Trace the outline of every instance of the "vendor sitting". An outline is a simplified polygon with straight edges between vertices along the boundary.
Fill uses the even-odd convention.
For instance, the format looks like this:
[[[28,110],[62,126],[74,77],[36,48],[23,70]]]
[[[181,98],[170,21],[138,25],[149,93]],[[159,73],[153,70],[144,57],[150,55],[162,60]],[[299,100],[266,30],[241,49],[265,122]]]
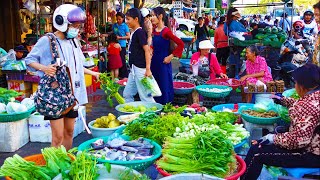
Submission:
[[[241,178],[243,180],[249,180],[258,179],[262,169],[263,165],[292,168],[296,167],[313,168],[320,168],[320,104],[320,68],[313,64],[307,64],[295,70],[292,74],[295,81],[295,89],[300,97],[298,100],[291,98],[280,97],[273,95],[272,96],[277,104],[278,103],[289,108],[289,115],[291,122],[288,132],[279,132],[276,134],[269,134],[257,141],[253,141],[245,160],[247,167],[246,171]]]
[[[246,58],[247,56],[246,65],[246,75],[242,76],[240,80],[244,86],[246,86],[250,83],[255,84],[259,80],[264,83],[274,80],[272,78],[271,72],[268,69],[268,67],[265,58],[258,56],[258,49],[254,46],[248,46],[246,50]],[[244,93],[244,90],[242,90],[242,101],[245,102],[251,102],[252,97],[250,93],[248,95]]]
[[[210,53],[210,49],[212,49],[215,47],[211,44],[210,40],[204,40],[199,43],[199,52],[194,53],[191,58],[190,63],[191,66],[193,70],[193,75],[198,75],[204,78],[216,79],[216,74],[222,78],[228,78],[227,74],[222,73],[222,71],[216,57],[213,53]]]

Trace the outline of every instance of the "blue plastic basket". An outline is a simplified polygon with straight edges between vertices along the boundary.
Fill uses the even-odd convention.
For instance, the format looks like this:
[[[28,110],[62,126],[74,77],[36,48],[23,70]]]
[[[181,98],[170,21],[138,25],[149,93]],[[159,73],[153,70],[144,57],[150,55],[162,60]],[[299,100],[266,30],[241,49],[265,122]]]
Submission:
[[[218,112],[222,112],[223,110],[223,108],[234,109],[235,104],[219,104],[221,105],[217,105],[213,107],[212,106],[212,110]],[[251,107],[253,107],[254,104],[250,103],[238,103],[238,109],[239,109],[244,106]],[[238,114],[238,111],[235,111],[237,112],[233,112],[236,114]]]
[[[146,169],[151,165],[155,162],[154,161],[160,157],[162,149],[160,145],[155,142],[151,140],[143,138],[146,140],[150,142],[154,147],[152,154],[153,156],[147,159],[142,160],[122,161],[104,160],[106,159],[96,158],[96,160],[100,163],[104,163],[109,162],[107,163],[121,165],[134,169],[138,171],[142,171]],[[79,151],[82,151],[87,150],[91,148],[91,143],[99,139],[103,139],[105,142],[108,141],[110,136],[104,136],[106,137],[97,138],[89,140],[81,144],[78,148]],[[121,135],[120,137],[126,140],[130,140],[130,137],[128,136]]]
[[[252,109],[252,107],[243,107],[238,110],[238,111],[242,118],[246,121],[253,124],[270,125],[271,125],[281,120],[280,116],[271,118],[264,118],[252,116],[248,115],[249,114],[242,113],[242,111],[250,109]]]
[[[246,138],[244,139],[239,143],[235,145],[234,146],[234,151],[237,153],[239,153],[244,145],[247,143],[248,139]]]
[[[193,39],[193,37],[181,37],[181,40],[185,42],[191,42]]]
[[[229,95],[232,90],[232,88],[227,86],[213,85],[198,85],[200,86],[196,86],[196,90],[197,90],[199,94],[205,97],[214,98],[223,98]],[[215,88],[220,89],[224,89],[227,91],[223,92],[208,92],[204,90],[201,89],[205,88],[203,89],[207,88],[211,89]]]
[[[182,67],[190,68],[190,59],[180,59],[179,61]]]

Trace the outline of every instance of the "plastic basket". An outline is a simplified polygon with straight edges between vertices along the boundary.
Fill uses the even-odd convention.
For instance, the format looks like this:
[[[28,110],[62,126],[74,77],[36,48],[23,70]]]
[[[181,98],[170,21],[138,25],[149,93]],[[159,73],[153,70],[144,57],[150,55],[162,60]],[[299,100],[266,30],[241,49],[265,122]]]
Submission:
[[[244,139],[239,143],[235,145],[234,146],[234,151],[237,153],[239,153],[244,145],[247,143],[248,139],[246,138]]]
[[[29,82],[39,83],[41,78],[38,76],[29,75],[25,75],[24,77],[24,81]]]
[[[176,94],[188,94],[192,93],[192,92],[195,87],[195,85],[191,83],[185,82],[179,82],[175,81],[177,82],[173,82],[174,92]]]
[[[223,108],[234,109],[236,109],[237,111],[232,112],[238,115],[238,109],[244,106],[251,107],[253,107],[254,104],[250,103],[239,103],[237,104],[220,104],[213,107],[212,106],[212,110],[218,112],[222,112],[223,110]]]
[[[27,111],[19,113],[7,114],[0,114],[0,122],[11,122],[18,121],[23,119],[28,118],[35,109],[35,107],[32,108]]]
[[[31,162],[35,162],[36,165],[41,166],[45,166],[46,164],[46,162],[42,154],[34,154],[36,155],[32,155],[30,156],[24,157],[25,160]],[[68,155],[73,161],[75,158],[72,154],[68,154]],[[13,180],[9,177],[5,177],[6,180]]]
[[[282,93],[283,96],[285,97],[289,97],[293,95],[296,91],[295,88],[293,88],[288,90],[287,90]]]
[[[222,78],[220,79],[215,79],[207,81],[206,84],[218,85],[222,85],[232,87],[233,89],[234,90],[238,88],[241,84],[242,83],[238,80],[236,79],[232,79],[231,78],[232,82],[230,85],[228,82],[229,79],[226,79]]]
[[[213,85],[198,85],[200,86],[196,86],[196,90],[197,90],[199,94],[205,97],[214,98],[223,98],[229,95],[232,90],[232,88],[227,86]],[[204,90],[201,89],[205,89],[207,88],[211,89],[215,88],[220,89],[224,89],[227,91],[223,92],[208,92]]]
[[[172,104],[175,105],[180,105],[178,106],[182,105],[186,105],[188,102],[188,95],[184,94],[175,94],[173,100]]]
[[[242,113],[242,111],[250,109],[252,109],[252,107],[243,107],[239,109],[239,113],[244,120],[250,123],[254,124],[267,125],[271,125],[281,120],[281,117],[277,116],[279,117],[267,118],[258,117],[247,115],[249,114]]]
[[[150,142],[154,147],[153,152],[152,151],[153,156],[150,158],[142,160],[122,161],[116,161],[108,160],[97,158],[97,161],[100,163],[104,163],[109,162],[107,163],[121,165],[134,169],[138,171],[142,171],[146,169],[151,165],[153,164],[153,162],[161,156],[161,150],[162,150],[160,145],[153,141],[148,139],[144,139]],[[81,144],[78,148],[79,152],[80,151],[86,150],[91,148],[91,143],[99,139],[103,139],[104,141],[108,141],[109,137],[110,136],[104,136],[106,137],[92,139],[85,142]],[[120,137],[121,137],[126,140],[128,140],[131,138],[128,136],[121,135]]]
[[[225,179],[230,180],[236,180],[242,175],[243,175],[246,169],[246,165],[244,161],[240,156],[236,155],[235,157],[236,157],[238,167],[237,168],[237,173],[231,176],[226,177]],[[171,176],[171,174],[161,168],[156,165],[156,168],[161,175],[165,177],[170,176]]]
[[[190,68],[190,59],[180,59],[179,61],[182,67]]]

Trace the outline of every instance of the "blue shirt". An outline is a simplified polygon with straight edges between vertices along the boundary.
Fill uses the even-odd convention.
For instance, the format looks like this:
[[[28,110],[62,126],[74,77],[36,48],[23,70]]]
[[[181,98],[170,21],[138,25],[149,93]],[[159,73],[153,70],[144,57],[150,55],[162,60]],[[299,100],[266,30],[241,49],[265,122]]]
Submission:
[[[129,29],[127,25],[128,24],[123,23],[119,25],[120,24],[115,23],[112,28],[114,33],[118,36],[124,37],[125,35],[126,37],[126,33],[129,33]],[[121,47],[126,47],[127,40],[118,40],[118,44],[119,43]]]
[[[229,34],[229,33],[234,31],[239,32],[248,32],[246,28],[245,29],[244,25],[237,21],[233,20],[229,25],[227,29],[227,25],[228,24],[224,23],[224,31],[226,35]]]
[[[290,31],[291,29],[291,20],[287,18],[285,19],[281,18],[280,22],[279,23],[279,27],[280,27],[286,32]]]

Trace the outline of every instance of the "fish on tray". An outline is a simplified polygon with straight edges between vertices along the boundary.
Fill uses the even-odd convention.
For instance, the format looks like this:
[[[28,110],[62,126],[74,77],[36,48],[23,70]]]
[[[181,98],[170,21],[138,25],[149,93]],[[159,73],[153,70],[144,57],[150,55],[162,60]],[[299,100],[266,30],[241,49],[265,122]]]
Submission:
[[[91,144],[92,150],[90,154],[97,158],[115,161],[122,161],[143,160],[152,157],[152,151],[154,147],[150,142],[145,140],[142,138],[136,139],[138,140],[126,141],[121,138],[117,138],[110,140],[106,143],[101,139],[99,139]]]

